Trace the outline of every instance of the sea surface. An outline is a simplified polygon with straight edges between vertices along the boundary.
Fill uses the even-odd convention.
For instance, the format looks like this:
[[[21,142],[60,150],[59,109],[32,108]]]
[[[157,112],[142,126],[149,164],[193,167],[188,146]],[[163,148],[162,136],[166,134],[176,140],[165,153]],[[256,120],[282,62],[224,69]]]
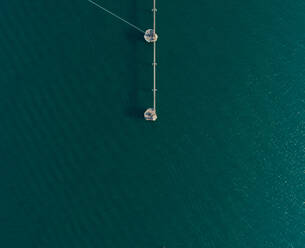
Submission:
[[[0,4],[0,248],[254,248],[305,248],[305,0],[246,0],[157,1],[157,32],[159,36],[157,44],[157,122],[148,122],[143,119],[144,110],[152,106],[152,46],[144,41],[142,33],[120,21],[85,0],[30,0],[2,0]],[[95,0],[100,4],[144,30],[152,27],[152,0]]]

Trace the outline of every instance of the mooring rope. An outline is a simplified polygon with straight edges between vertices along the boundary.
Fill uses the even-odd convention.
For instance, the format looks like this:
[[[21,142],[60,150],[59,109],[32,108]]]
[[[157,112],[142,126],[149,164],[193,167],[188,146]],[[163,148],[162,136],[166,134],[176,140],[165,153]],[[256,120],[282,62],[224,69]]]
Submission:
[[[129,25],[134,28],[143,33],[145,33],[145,31],[144,31],[138,27],[134,25],[122,18],[110,11],[100,5],[95,2],[91,0],[87,0],[91,3],[97,7],[112,15],[113,16]]]

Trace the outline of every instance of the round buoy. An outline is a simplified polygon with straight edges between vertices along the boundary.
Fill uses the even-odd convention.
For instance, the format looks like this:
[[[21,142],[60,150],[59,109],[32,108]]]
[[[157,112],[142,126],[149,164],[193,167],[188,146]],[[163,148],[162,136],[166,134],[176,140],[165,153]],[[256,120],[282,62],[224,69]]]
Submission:
[[[156,42],[158,38],[158,36],[154,31],[153,29],[149,29],[145,31],[144,39],[148,42],[150,43],[151,42]]]
[[[154,109],[152,108],[150,108],[146,110],[144,114],[145,121],[146,120],[155,121],[157,119],[157,115]]]

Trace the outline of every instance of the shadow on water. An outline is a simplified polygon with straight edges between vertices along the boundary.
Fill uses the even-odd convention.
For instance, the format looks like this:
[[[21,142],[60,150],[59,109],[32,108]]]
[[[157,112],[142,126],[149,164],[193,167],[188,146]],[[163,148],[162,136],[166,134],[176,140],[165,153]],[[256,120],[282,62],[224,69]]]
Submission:
[[[130,47],[130,58],[133,60],[127,62],[129,67],[131,79],[131,83],[128,88],[128,104],[125,108],[125,114],[132,118],[143,118],[143,113],[144,115],[145,108],[140,106],[139,99],[139,95],[140,87],[139,89],[141,79],[139,76],[139,67],[141,59],[140,52],[139,47],[140,49],[140,44],[144,42],[143,36],[144,34],[135,30],[128,30],[126,33],[126,37]],[[138,11],[138,0],[134,0],[132,4],[133,10],[130,18],[135,24],[139,24]]]

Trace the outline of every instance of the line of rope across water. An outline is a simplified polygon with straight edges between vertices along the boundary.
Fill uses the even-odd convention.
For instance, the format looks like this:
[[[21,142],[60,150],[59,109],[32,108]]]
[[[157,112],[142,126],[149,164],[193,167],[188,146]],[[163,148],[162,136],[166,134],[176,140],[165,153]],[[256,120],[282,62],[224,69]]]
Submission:
[[[153,108],[156,114],[156,67],[157,63],[156,62],[156,41],[154,41],[153,54]],[[156,33],[156,5],[155,0],[153,0],[153,35],[157,34]]]
[[[138,27],[134,25],[122,18],[110,11],[100,5],[95,2],[91,0],[87,0],[91,3],[97,7],[112,15],[113,16],[129,25],[139,31],[143,33],[145,33],[145,31],[144,31]]]

